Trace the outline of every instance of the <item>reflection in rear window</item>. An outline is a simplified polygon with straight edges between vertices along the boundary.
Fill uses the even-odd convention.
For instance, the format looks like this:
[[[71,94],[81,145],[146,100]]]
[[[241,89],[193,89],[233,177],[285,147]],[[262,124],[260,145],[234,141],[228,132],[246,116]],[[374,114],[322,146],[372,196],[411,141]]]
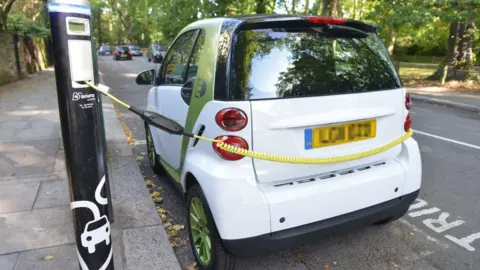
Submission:
[[[262,29],[242,31],[235,36],[232,63],[230,89],[232,99],[239,100],[302,97],[354,93],[393,89],[401,87],[400,81],[382,43],[376,35],[370,34],[368,38],[326,37],[313,30],[303,30],[284,32],[280,30]]]

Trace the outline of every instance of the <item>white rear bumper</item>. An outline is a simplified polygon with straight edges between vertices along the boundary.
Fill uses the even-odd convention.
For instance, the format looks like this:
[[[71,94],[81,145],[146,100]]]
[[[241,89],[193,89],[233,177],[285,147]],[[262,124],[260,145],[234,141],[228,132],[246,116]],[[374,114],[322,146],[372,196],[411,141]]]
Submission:
[[[402,144],[402,150],[395,160],[388,160],[383,164],[376,166],[369,164],[370,168],[365,170],[364,166],[352,168],[352,172],[344,175],[336,173],[334,177],[323,179],[317,178],[313,181],[300,182],[307,179],[297,179],[290,184],[278,187],[271,184],[260,185],[256,180],[251,166],[239,166],[232,162],[225,162],[218,166],[218,159],[194,151],[187,155],[184,172],[191,172],[198,180],[206,196],[215,219],[218,230],[222,239],[238,239],[247,238],[287,229],[331,218],[382,203],[387,201],[418,190],[421,184],[421,163],[418,145],[414,139],[409,139]],[[188,161],[197,160],[195,164]],[[300,171],[302,165],[298,165]]]

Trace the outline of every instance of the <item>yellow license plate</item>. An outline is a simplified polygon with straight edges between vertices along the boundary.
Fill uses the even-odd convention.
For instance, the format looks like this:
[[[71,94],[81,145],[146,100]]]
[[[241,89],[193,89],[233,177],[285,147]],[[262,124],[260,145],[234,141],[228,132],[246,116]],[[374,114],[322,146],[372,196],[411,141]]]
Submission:
[[[306,129],[305,132],[305,150],[349,143],[368,139],[376,137],[376,120],[365,120],[367,121],[362,121],[337,125]]]
[[[127,57],[127,54],[122,54],[122,57]]]

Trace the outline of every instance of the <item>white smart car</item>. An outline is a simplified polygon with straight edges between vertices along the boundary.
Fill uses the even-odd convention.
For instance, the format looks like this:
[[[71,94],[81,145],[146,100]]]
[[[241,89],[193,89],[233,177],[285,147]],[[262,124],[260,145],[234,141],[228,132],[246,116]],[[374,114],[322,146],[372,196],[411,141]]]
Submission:
[[[137,84],[154,84],[149,91],[147,109],[174,120],[184,127],[186,131],[257,152],[288,157],[335,157],[367,152],[395,141],[411,130],[410,99],[376,32],[376,27],[362,22],[329,17],[258,15],[243,17],[208,19],[189,24],[179,33],[158,70],[146,70],[137,77]],[[421,184],[421,159],[417,142],[411,137],[388,150],[376,152],[354,160],[311,165],[293,164],[247,157],[220,149],[216,143],[171,134],[146,124],[148,154],[154,171],[168,175],[185,195],[192,249],[201,269],[231,269],[235,264],[235,255],[251,255],[312,242],[335,232],[370,224],[386,223],[401,218],[418,195]]]

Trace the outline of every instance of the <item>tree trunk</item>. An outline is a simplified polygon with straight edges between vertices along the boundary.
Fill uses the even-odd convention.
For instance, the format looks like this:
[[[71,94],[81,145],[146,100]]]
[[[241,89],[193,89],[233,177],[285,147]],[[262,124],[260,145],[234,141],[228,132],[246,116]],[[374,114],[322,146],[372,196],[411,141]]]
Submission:
[[[396,40],[396,36],[397,34],[395,30],[392,30],[390,42],[388,48],[388,53],[391,57],[394,53]]]
[[[6,31],[7,27],[6,28],[7,20],[7,16],[1,9],[0,7],[0,32],[2,32]]]
[[[309,0],[306,0],[305,9],[304,13],[308,15],[309,13],[309,3],[310,5]]]
[[[466,40],[467,38],[466,47],[467,45],[465,52],[465,59],[469,67],[473,66],[473,49],[474,33],[474,29],[475,27],[473,18],[471,18],[468,23],[466,27]]]
[[[439,66],[437,70],[430,76],[426,79],[433,80],[438,80],[445,77],[445,75],[449,76],[451,74],[444,74],[445,70],[448,70],[448,73],[453,73],[447,68],[444,67],[454,67],[456,63],[457,57],[458,42],[459,25],[458,21],[453,21],[450,25],[448,44],[448,50],[446,55],[443,61]]]
[[[292,14],[296,14],[296,1],[294,0],[292,0],[292,7],[291,11],[292,9]]]
[[[466,24],[462,22],[463,23],[459,23],[458,29],[457,48],[456,62],[456,66],[460,65],[461,66],[463,65],[466,59],[467,40],[466,35]]]
[[[259,14],[265,14],[266,12],[266,0],[257,0],[256,3],[257,4],[256,7],[256,13]]]
[[[338,16],[338,11],[337,0],[323,0],[323,4],[318,6],[321,7],[322,7],[321,13],[319,13],[323,16],[331,16],[335,17]]]

